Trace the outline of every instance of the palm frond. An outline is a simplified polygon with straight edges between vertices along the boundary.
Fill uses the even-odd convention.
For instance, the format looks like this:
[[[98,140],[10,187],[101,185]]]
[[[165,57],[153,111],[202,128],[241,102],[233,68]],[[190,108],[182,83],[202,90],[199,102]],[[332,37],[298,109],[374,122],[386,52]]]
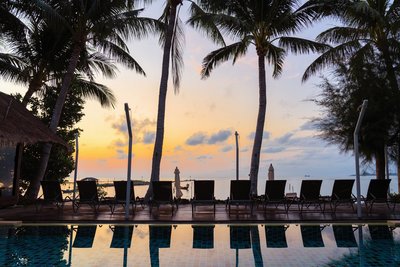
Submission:
[[[201,9],[196,3],[192,2],[191,1],[190,12],[191,16],[190,17],[187,21],[187,23],[196,29],[201,31],[205,33],[213,41],[217,44],[225,46],[226,44],[222,35],[214,21],[215,14],[206,13],[203,9]]]
[[[185,39],[184,36],[184,32],[182,22],[177,15],[176,19],[174,32],[172,38],[173,36],[171,47],[171,69],[173,81],[174,89],[175,93],[179,93],[180,80],[183,68],[184,63],[182,53],[183,55],[183,47]]]
[[[338,62],[343,62],[348,59],[359,49],[360,49],[361,45],[356,39],[355,41],[349,42],[342,44],[330,49],[321,55],[309,65],[304,73],[302,78],[302,82],[304,82],[312,75],[325,68]]]
[[[231,44],[211,52],[203,59],[201,74],[202,79],[204,79],[210,76],[212,70],[217,66],[224,62],[229,60],[230,59],[236,58],[237,59],[242,53],[239,51],[243,51],[243,46],[245,45],[241,42],[237,42],[232,44]],[[248,42],[246,45],[249,45]]]
[[[116,103],[116,99],[111,89],[104,85],[95,82],[77,78],[78,79],[75,79],[72,85],[79,95],[80,94],[83,98],[95,99],[99,101],[102,107],[109,107],[114,108]]]
[[[317,42],[327,43],[338,44],[346,42],[349,42],[360,39],[368,39],[369,37],[369,32],[363,29],[351,27],[333,27],[331,28],[326,30],[320,33],[316,38]]]
[[[106,40],[98,40],[98,46],[104,53],[108,55],[117,62],[122,64],[128,68],[130,69],[134,69],[138,74],[146,75],[144,71],[140,65],[137,62],[129,53],[113,43]]]
[[[294,37],[281,37],[279,40],[279,45],[285,49],[287,49],[293,53],[296,54],[303,54],[312,52],[315,53],[319,52],[319,53],[327,51],[331,47],[328,45],[318,42],[311,41],[306,39]]]
[[[273,72],[272,76],[275,78],[279,77],[281,75],[285,56],[286,56],[286,52],[285,50],[270,43],[267,46],[267,51],[265,57],[266,58],[268,63],[273,66]]]

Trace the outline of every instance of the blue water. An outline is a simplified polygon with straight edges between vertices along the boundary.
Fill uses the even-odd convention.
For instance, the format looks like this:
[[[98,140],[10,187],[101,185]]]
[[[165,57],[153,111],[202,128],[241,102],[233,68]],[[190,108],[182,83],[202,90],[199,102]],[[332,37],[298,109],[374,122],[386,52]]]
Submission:
[[[359,225],[299,225],[288,224],[284,225],[139,225],[38,225],[0,226],[0,266],[167,266],[289,266],[386,266],[400,266],[400,228],[396,228],[392,225],[377,225],[373,224]]]

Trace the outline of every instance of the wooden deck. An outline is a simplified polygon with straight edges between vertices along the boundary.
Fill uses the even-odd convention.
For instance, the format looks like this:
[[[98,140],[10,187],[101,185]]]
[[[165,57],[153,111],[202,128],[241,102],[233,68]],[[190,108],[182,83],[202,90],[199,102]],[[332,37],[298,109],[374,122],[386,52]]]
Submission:
[[[306,210],[300,214],[296,206],[292,205],[287,215],[283,209],[268,208],[265,214],[262,206],[254,207],[253,214],[250,214],[250,209],[245,207],[233,208],[230,216],[224,204],[217,204],[215,216],[211,207],[197,207],[197,212],[192,216],[191,205],[180,205],[178,210],[171,216],[171,207],[166,205],[161,207],[159,211],[155,208],[151,215],[147,206],[143,208],[138,206],[134,214],[131,213],[127,221],[125,218],[124,210],[121,205],[116,209],[114,214],[111,214],[109,206],[101,206],[97,214],[87,205],[81,207],[75,214],[70,203],[61,210],[54,206],[44,206],[37,212],[35,205],[25,206],[18,206],[0,209],[0,224],[23,223],[58,223],[73,224],[86,223],[109,224],[122,223],[145,224],[201,224],[210,223],[214,224],[251,223],[302,223],[306,222],[327,223],[342,223],[375,222],[398,221],[400,224],[400,205],[397,206],[394,212],[388,209],[386,205],[377,204],[369,215],[363,207],[363,217],[358,220],[356,212],[352,211],[351,207],[339,207],[335,214],[328,209],[323,213],[315,209]]]

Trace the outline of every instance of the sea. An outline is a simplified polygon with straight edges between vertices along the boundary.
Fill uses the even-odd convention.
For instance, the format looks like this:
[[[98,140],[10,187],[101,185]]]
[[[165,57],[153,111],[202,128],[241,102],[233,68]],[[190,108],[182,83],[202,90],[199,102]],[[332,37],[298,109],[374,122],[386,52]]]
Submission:
[[[357,179],[354,175],[353,176],[335,177],[287,177],[277,178],[274,180],[287,180],[285,193],[295,193],[299,194],[302,180],[323,180],[321,188],[321,196],[327,196],[331,195],[334,182],[337,179]],[[224,177],[220,178],[214,178],[215,184],[215,195],[216,199],[224,200],[229,197],[230,185],[230,181],[233,178]],[[193,197],[193,183],[194,178],[186,179],[182,176],[181,181],[181,187],[188,187],[188,189],[183,189],[181,190],[183,194],[182,198],[189,199]],[[115,195],[112,184],[114,180],[120,180],[122,179],[102,178],[97,178],[100,185],[106,185],[102,188],[106,193],[107,198]],[[368,189],[369,181],[375,178],[375,176],[361,176],[360,181],[361,195],[366,195]],[[388,178],[392,180],[390,184],[390,193],[399,193],[397,175],[392,175]],[[145,195],[149,185],[135,185],[135,195],[141,197]],[[265,178],[259,178],[258,183],[258,195],[264,194],[265,190]],[[73,188],[73,178],[69,178],[63,186],[63,190],[71,191]],[[162,178],[159,180],[174,181],[174,178]],[[356,184],[354,184],[353,190],[353,194],[356,195]],[[211,178],[195,178],[197,180],[207,180]],[[147,183],[150,179],[138,179]],[[173,188],[175,195],[175,185]]]

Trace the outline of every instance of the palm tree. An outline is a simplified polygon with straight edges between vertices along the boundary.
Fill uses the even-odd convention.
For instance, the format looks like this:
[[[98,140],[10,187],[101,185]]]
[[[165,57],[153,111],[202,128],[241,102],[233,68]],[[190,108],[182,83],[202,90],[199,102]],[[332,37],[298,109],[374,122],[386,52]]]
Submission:
[[[326,67],[339,64],[346,61],[353,70],[362,67],[371,58],[377,57],[384,64],[386,72],[386,77],[393,92],[399,91],[399,84],[395,68],[399,61],[400,49],[400,2],[386,0],[348,1],[340,4],[340,8],[336,7],[336,11],[331,11],[324,13],[324,7],[322,4],[330,3],[331,6],[335,6],[335,1],[324,0],[322,3],[318,1],[311,1],[307,4],[320,11],[320,16],[331,16],[337,18],[342,22],[343,26],[332,27],[321,33],[317,36],[316,40],[322,42],[331,44],[333,47],[317,58],[306,70],[303,76],[303,81],[305,81],[312,75]],[[381,151],[375,151],[377,178],[385,179],[384,148],[382,144]],[[400,164],[400,158],[397,163]]]
[[[70,53],[67,66],[63,76],[59,96],[55,105],[49,128],[53,131],[56,131],[62,111],[63,106],[75,73],[79,64],[80,59],[82,59],[87,51],[94,50],[109,57],[131,69],[133,69],[140,74],[145,74],[143,70],[140,66],[130,55],[125,40],[133,36],[139,38],[146,36],[147,32],[156,30],[156,20],[137,17],[141,10],[133,10],[133,1],[118,0],[110,1],[82,0],[80,1],[59,1],[47,0],[49,1],[36,0],[36,4],[41,9],[43,17],[49,25],[53,25],[58,28],[68,31],[71,37],[69,49]],[[32,181],[26,193],[27,200],[35,199],[38,193],[40,184],[46,169],[52,144],[45,144],[43,148],[41,161],[38,172]]]
[[[152,160],[151,181],[159,181],[160,165],[161,161],[164,135],[165,109],[169,75],[170,62],[172,57],[172,62],[174,77],[173,81],[176,90],[179,88],[180,72],[182,64],[182,60],[180,47],[182,30],[181,30],[180,25],[177,21],[177,13],[178,5],[182,4],[182,0],[168,0],[161,20],[163,20],[165,26],[164,33],[160,38],[163,48],[162,69],[159,90],[159,98],[157,118],[157,124],[155,142]],[[145,198],[148,198],[152,193],[152,187],[150,186]]]
[[[254,142],[252,152],[250,172],[251,188],[253,194],[257,194],[257,183],[261,148],[264,129],[267,102],[266,95],[266,76],[265,61],[273,67],[273,78],[279,77],[282,71],[284,59],[288,50],[296,54],[303,53],[324,51],[326,46],[313,41],[291,36],[309,23],[309,14],[300,8],[295,11],[297,0],[273,0],[269,1],[259,0],[231,0],[225,2],[225,7],[222,12],[202,15],[200,14],[190,22],[195,26],[201,26],[198,22],[198,18],[207,18],[222,31],[237,42],[223,47],[209,53],[203,60],[203,66],[201,74],[203,79],[209,77],[214,68],[223,62],[231,60],[235,63],[237,59],[245,55],[251,45],[254,45],[258,58],[259,92],[259,108]]]
[[[162,156],[164,133],[166,99],[168,87],[168,83],[170,68],[170,64],[172,69],[173,82],[175,93],[178,93],[180,83],[181,71],[183,67],[182,50],[182,45],[184,38],[184,31],[182,23],[179,17],[180,6],[182,5],[183,0],[167,0],[165,9],[160,19],[164,25],[164,30],[160,38],[160,42],[163,46],[163,53],[161,77],[159,89],[159,96],[155,144],[152,159],[151,181],[158,181],[160,178],[160,167]],[[190,10],[193,16],[202,10],[198,4],[193,1],[188,1],[190,5]],[[146,194],[146,200],[152,195],[152,189],[151,184]],[[204,5],[213,1],[199,0],[197,2]]]

